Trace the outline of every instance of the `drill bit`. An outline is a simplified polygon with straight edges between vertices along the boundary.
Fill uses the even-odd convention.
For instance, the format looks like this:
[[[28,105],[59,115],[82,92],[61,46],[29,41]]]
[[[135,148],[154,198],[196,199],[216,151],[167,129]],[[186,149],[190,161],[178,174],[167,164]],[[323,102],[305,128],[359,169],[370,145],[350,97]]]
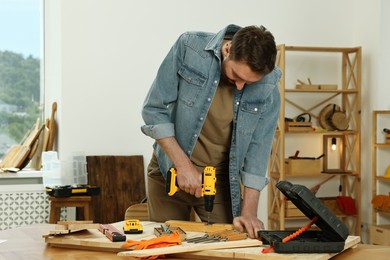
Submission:
[[[207,224],[210,225],[211,225],[210,220],[210,212],[207,212],[207,216],[208,214],[207,219],[208,217]]]

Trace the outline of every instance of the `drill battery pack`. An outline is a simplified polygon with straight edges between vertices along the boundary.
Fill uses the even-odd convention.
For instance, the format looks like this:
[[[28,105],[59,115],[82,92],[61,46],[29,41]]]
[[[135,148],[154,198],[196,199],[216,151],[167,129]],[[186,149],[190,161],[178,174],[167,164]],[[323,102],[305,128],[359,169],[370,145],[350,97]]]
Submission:
[[[349,234],[347,226],[328,209],[307,187],[297,184],[293,184],[287,181],[279,181],[276,186],[287,198],[311,220],[316,219],[314,223],[318,229],[305,231],[299,235],[284,243],[283,239],[294,234],[295,231],[262,230],[257,233],[262,238],[263,244],[268,244],[273,247],[275,252],[280,253],[336,253],[342,251],[345,245],[345,241]]]
[[[46,187],[46,193],[51,196],[56,197],[60,197],[81,196],[88,196],[99,195],[100,193],[100,188],[95,186],[87,185],[78,185],[74,186],[70,185],[66,185],[62,186]]]

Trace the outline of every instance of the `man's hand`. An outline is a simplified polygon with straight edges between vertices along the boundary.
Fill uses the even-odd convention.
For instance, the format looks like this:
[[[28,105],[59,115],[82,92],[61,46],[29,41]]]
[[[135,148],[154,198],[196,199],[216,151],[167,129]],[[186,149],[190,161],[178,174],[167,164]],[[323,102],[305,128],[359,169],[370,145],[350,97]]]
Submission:
[[[202,189],[202,173],[198,172],[198,170],[194,167],[192,163],[190,164],[189,164],[184,167],[176,167],[177,175],[177,181],[180,189],[185,191],[186,192],[196,196],[198,198],[200,198],[202,194],[201,195]]]
[[[238,216],[233,219],[233,224],[235,228],[236,229],[242,232],[247,232],[250,238],[258,238],[258,231],[264,229],[264,225],[262,221],[260,220],[255,216]]]
[[[258,238],[258,231],[264,229],[264,225],[262,221],[257,218],[257,212],[260,193],[259,191],[245,186],[243,197],[244,197],[242,205],[241,216],[235,217],[233,220],[233,224],[236,229],[242,232],[247,232],[250,238]]]
[[[177,178],[178,185],[180,189],[186,192],[196,196],[197,198],[201,198],[202,184],[202,173],[198,172],[196,168],[188,157],[181,148],[174,137],[166,137],[168,138],[158,139],[157,142],[168,155],[174,164],[176,170]]]

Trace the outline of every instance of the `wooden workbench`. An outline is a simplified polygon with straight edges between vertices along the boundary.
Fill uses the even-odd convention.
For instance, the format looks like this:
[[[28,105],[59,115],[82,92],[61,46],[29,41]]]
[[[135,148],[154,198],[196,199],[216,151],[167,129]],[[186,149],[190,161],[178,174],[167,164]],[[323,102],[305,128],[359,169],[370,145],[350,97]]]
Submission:
[[[114,252],[110,252],[96,251],[84,249],[62,248],[48,245],[42,237],[42,235],[53,229],[55,225],[47,224],[40,224],[7,230],[0,231],[0,241],[5,240],[5,242],[0,243],[0,259],[91,259],[97,260],[102,259],[122,259]],[[340,256],[343,259],[356,259],[356,257],[369,255],[375,259],[383,259],[390,254],[390,247],[386,247],[366,245],[358,245],[356,248],[350,249],[331,259],[338,259]],[[214,251],[213,250],[194,253],[168,255],[168,259],[210,259],[210,255],[217,260],[226,259],[233,259],[231,249],[229,249]],[[259,255],[255,255],[246,249],[235,249],[234,252],[236,259],[258,259]],[[262,259],[287,259],[288,255],[269,253],[271,254],[262,255]],[[294,259],[322,259],[314,257],[319,254],[301,255],[295,254]],[[129,259],[139,259],[137,258],[126,258]]]

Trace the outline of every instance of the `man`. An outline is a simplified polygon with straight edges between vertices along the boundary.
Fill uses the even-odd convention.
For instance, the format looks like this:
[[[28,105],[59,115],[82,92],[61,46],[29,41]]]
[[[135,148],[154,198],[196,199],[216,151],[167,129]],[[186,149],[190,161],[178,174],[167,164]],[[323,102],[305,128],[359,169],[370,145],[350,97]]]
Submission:
[[[207,214],[201,194],[202,173],[205,166],[215,166],[217,173],[217,191],[211,216],[211,220],[216,223],[233,223],[237,229],[248,232],[249,236],[253,238],[257,237],[257,231],[264,228],[262,221],[257,218],[257,213],[260,191],[269,183],[266,174],[268,161],[279,112],[280,96],[278,88],[281,72],[274,66],[277,52],[273,35],[263,27],[250,26],[242,28],[235,25],[230,25],[216,34],[201,32],[189,32],[182,34],[173,46],[159,68],[157,75],[145,100],[142,112],[145,125],[141,127],[142,132],[155,140],[153,157],[148,167],[148,201],[150,220],[162,222],[169,220],[188,220],[192,207],[203,221],[207,221]],[[177,180],[180,191],[173,196],[167,196],[165,189],[165,180],[168,170],[172,167],[176,168]]]

